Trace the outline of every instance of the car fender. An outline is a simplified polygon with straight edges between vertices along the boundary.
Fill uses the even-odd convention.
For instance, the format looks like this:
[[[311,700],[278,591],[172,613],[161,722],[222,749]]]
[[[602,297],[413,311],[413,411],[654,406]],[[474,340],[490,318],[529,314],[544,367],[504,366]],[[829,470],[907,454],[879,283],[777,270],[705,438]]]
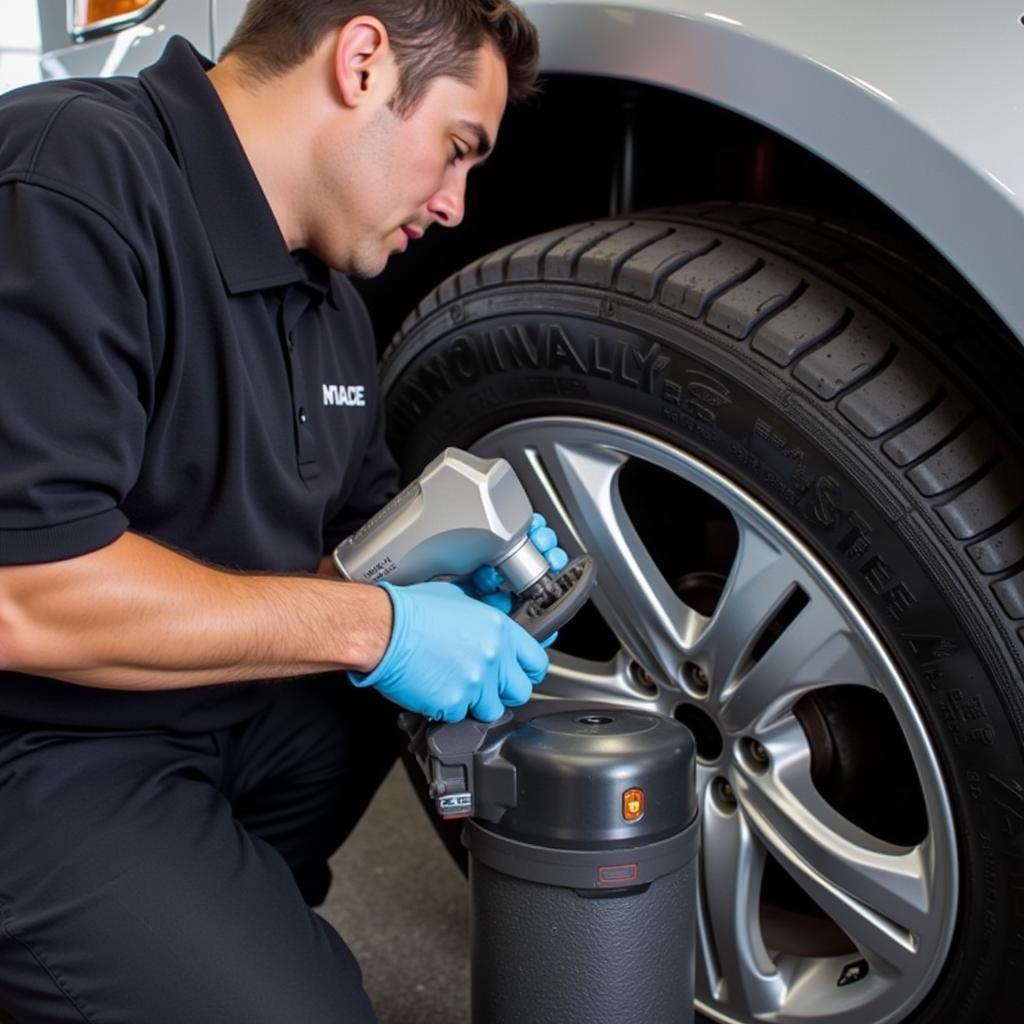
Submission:
[[[1024,30],[1019,0],[978,0],[967,9],[957,0],[902,0],[897,4],[840,0],[624,0],[610,5],[587,0],[525,0],[523,5],[540,31],[543,71],[619,77],[659,85],[707,100],[765,125],[821,157],[874,194],[940,251],[992,306],[1019,339],[1024,339],[1024,293],[1018,271],[1024,260]]]

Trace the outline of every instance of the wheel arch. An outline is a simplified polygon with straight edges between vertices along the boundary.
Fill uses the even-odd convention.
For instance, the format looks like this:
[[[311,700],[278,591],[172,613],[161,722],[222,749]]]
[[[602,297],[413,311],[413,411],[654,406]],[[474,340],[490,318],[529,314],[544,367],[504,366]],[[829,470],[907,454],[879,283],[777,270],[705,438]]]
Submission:
[[[1015,270],[1024,260],[1024,161],[991,109],[1001,102],[1007,116],[1015,79],[1024,89],[1024,62],[1020,62],[1020,11],[1003,0],[989,0],[973,26],[943,24],[942,12],[918,0],[902,4],[898,17],[880,11],[869,26],[861,8],[827,0],[824,5],[797,0],[784,17],[751,0],[715,4],[728,14],[712,14],[689,0],[647,0],[610,6],[586,0],[527,0],[524,6],[540,30],[544,74],[603,77],[659,87],[735,113],[794,143],[873,195],[929,243],[976,291],[1019,339],[1024,339],[1024,301]],[[966,90],[949,81],[948,68],[964,56],[964,30],[985,41],[987,68]],[[924,47],[915,32],[930,23],[929,43]],[[921,64],[908,69],[907,53],[921,53]],[[823,19],[831,25],[829,34],[819,32]],[[945,54],[948,64],[938,67],[938,56]]]

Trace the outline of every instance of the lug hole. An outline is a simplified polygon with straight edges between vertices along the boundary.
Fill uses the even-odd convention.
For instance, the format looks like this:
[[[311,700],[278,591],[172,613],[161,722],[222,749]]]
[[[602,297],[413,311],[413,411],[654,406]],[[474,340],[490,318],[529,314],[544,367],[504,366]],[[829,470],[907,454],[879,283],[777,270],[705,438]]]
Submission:
[[[638,665],[634,664],[632,674],[634,682],[638,689],[642,691],[645,696],[653,697],[657,696],[659,689],[657,682],[653,676],[645,669]]]
[[[725,777],[720,776],[715,779],[711,789],[714,801],[719,810],[727,814],[735,813],[737,805],[735,793],[731,784]]]
[[[762,773],[768,770],[770,757],[766,748],[756,739],[748,737],[743,740],[742,747],[744,759],[752,770]]]
[[[709,679],[704,669],[700,666],[691,662],[685,665],[684,672],[684,676],[686,684],[693,694],[699,697],[705,696],[708,692],[710,688]]]

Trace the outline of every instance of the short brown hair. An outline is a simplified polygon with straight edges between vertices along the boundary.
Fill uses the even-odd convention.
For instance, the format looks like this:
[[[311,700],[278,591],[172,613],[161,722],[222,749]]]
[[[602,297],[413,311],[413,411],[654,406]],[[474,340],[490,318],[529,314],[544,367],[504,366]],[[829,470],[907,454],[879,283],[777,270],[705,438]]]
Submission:
[[[433,79],[444,76],[468,82],[474,81],[478,49],[490,41],[506,63],[510,102],[515,103],[529,96],[536,87],[538,43],[536,29],[521,9],[509,0],[249,0],[239,25],[220,55],[237,54],[250,75],[261,81],[270,80],[304,61],[327,34],[359,15],[374,15],[386,26],[399,70],[399,85],[392,104],[401,116],[412,112]]]

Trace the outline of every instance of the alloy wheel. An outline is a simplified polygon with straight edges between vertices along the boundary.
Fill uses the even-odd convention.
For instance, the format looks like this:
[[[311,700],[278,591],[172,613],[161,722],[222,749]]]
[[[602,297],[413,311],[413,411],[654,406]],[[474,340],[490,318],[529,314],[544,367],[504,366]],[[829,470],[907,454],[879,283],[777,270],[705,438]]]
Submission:
[[[473,448],[480,455],[506,457],[567,547],[596,555],[600,579],[592,602],[601,622],[588,621],[582,639],[564,630],[537,699],[610,702],[672,715],[691,727],[697,740],[702,834],[696,989],[700,1012],[721,1022],[879,1024],[903,1019],[931,990],[948,952],[958,906],[957,848],[950,804],[933,747],[912,698],[878,636],[824,563],[752,496],[701,461],[653,437],[611,422],[553,417],[519,421],[490,433]],[[644,527],[645,506],[678,501],[680,530],[697,531],[708,519],[731,525],[715,567],[679,565],[678,547],[693,552],[693,540]]]

